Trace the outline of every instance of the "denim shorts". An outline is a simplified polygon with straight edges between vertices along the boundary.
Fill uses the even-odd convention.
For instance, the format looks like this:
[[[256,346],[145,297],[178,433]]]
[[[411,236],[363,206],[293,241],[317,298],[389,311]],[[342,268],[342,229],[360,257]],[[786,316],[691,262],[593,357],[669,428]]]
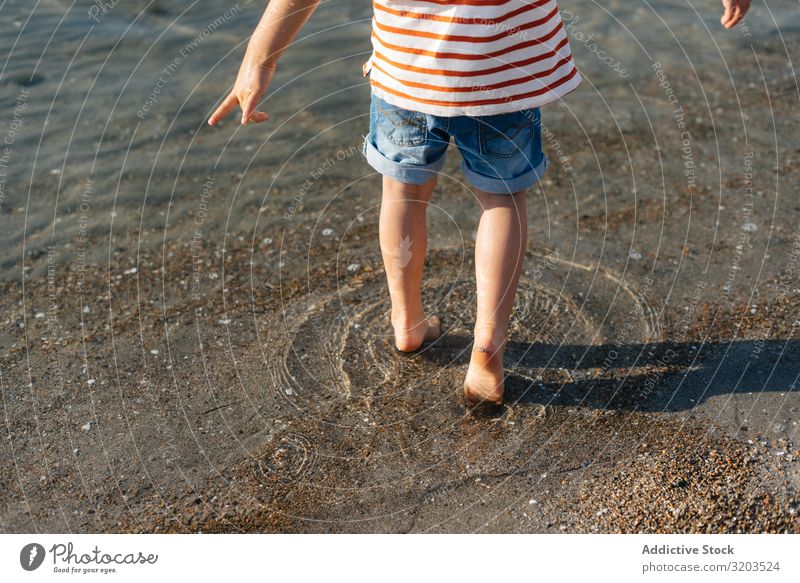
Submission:
[[[485,192],[500,194],[512,194],[530,187],[542,177],[549,163],[542,150],[541,129],[541,113],[538,107],[505,114],[475,117],[462,116],[450,117],[437,116],[404,109],[388,103],[373,93],[371,97],[369,134],[365,138],[362,151],[368,162],[379,173],[404,183],[422,184],[441,171],[452,136],[462,157],[461,170],[471,186]]]

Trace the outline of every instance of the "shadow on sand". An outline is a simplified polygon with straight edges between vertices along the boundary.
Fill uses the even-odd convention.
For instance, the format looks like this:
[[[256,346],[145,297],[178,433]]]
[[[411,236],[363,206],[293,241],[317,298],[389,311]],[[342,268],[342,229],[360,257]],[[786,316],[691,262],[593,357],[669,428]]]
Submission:
[[[623,409],[647,412],[673,412],[691,409],[711,397],[740,393],[787,392],[796,391],[800,376],[800,341],[775,339],[685,343],[613,344],[587,346],[508,342],[505,359],[507,404],[576,405],[601,409]],[[420,352],[420,356],[441,366],[461,366],[466,362],[471,349],[469,337],[450,334],[440,345],[432,344],[429,349]]]

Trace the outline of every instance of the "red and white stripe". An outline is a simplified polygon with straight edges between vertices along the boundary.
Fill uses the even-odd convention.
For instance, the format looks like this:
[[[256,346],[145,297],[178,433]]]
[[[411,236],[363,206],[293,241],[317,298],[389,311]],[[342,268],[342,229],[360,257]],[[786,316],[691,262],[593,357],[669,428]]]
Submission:
[[[404,108],[442,116],[479,116],[505,113],[540,106],[558,99],[579,86],[581,76],[573,61],[567,35],[555,0],[373,0],[372,40],[373,53],[364,66],[364,76],[369,72],[372,91],[388,102]]]

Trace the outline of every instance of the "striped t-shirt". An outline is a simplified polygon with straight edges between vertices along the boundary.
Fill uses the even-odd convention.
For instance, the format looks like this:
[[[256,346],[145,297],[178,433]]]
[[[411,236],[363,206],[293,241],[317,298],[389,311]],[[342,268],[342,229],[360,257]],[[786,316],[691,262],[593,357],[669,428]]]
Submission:
[[[403,108],[441,116],[480,116],[511,112],[540,106],[558,99],[579,86],[581,76],[573,61],[567,35],[555,0],[373,0],[372,36],[373,52],[363,67],[364,76],[369,73],[372,91],[386,101]]]

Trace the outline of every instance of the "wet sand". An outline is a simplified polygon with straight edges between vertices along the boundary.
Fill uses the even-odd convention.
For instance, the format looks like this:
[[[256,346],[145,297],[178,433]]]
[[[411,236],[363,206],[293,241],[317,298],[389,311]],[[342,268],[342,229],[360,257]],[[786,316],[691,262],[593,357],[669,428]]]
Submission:
[[[528,198],[531,235],[507,353],[507,405],[493,416],[467,413],[458,395],[468,362],[475,301],[473,243],[478,210],[451,150],[429,216],[430,241],[424,295],[427,308],[442,317],[444,336],[413,355],[399,356],[392,347],[388,298],[377,240],[380,181],[358,152],[367,121],[368,88],[359,71],[368,50],[369,6],[349,2],[319,9],[300,45],[282,61],[267,107],[274,117],[267,127],[208,129],[203,121],[232,79],[243,47],[217,62],[247,36],[260,7],[244,5],[194,44],[193,40],[224,13],[218,8],[116,6],[95,23],[86,17],[91,2],[67,12],[68,3],[49,2],[27,20],[24,6],[10,6],[21,38],[0,40],[10,57],[0,81],[9,112],[3,138],[14,132],[0,202],[0,407],[0,529],[10,532],[797,532],[800,473],[798,423],[800,360],[800,205],[797,201],[798,89],[790,58],[800,46],[798,30],[785,25],[791,2],[754,6],[747,30],[721,31],[715,5],[702,20],[677,3],[665,3],[656,17],[624,2],[610,3],[616,22],[596,6],[576,3],[572,45],[586,81],[578,91],[544,110],[545,148],[554,164]],[[623,79],[580,40],[583,32],[631,71]],[[50,46],[45,35],[24,33],[31,26],[57,31]],[[174,71],[163,72],[176,55],[183,59]]]

